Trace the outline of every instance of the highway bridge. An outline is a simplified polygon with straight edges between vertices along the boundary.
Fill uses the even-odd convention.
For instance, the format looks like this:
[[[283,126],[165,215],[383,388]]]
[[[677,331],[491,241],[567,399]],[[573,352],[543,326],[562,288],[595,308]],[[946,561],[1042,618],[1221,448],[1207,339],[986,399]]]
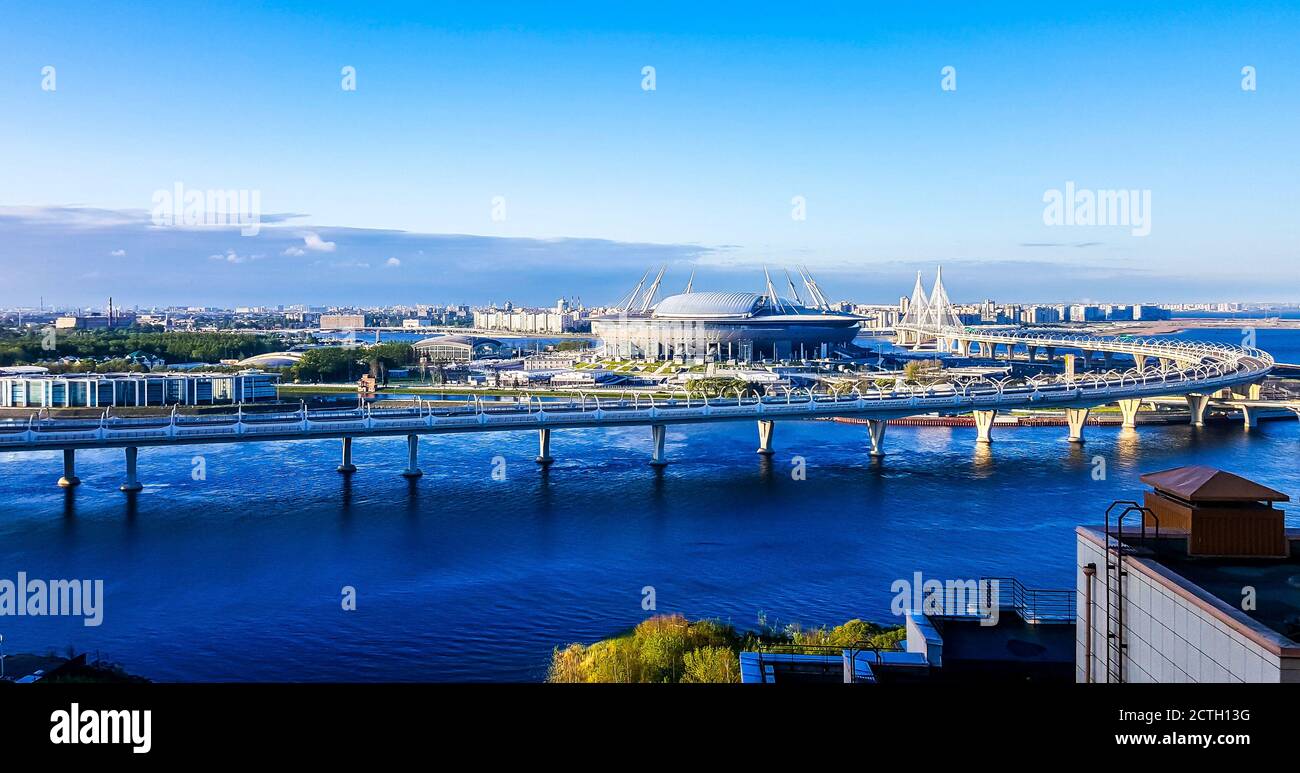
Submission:
[[[630,400],[580,394],[571,400],[548,401],[532,398],[523,404],[503,406],[479,400],[456,407],[365,408],[248,415],[240,409],[224,415],[124,418],[105,415],[97,421],[50,418],[0,422],[0,453],[60,450],[63,454],[62,487],[77,486],[76,451],[86,449],[121,448],[125,450],[125,491],[140,490],[136,462],[140,448],[195,444],[341,439],[341,472],[352,473],[352,439],[360,437],[404,437],[407,477],[419,478],[418,452],[421,435],[533,430],[539,434],[538,463],[549,464],[552,430],[640,425],[649,427],[652,440],[651,465],[665,465],[664,440],[667,425],[746,421],[757,422],[760,453],[772,453],[774,422],[839,417],[866,418],[873,455],[882,455],[887,420],[921,413],[974,414],[979,442],[989,442],[996,412],[1030,407],[1065,410],[1071,442],[1081,442],[1089,410],[1105,404],[1118,403],[1129,427],[1142,401],[1157,397],[1184,396],[1198,423],[1212,394],[1248,394],[1271,372],[1273,357],[1257,349],[1188,341],[1119,339],[1010,331],[995,332],[923,322],[899,326],[900,337],[914,345],[932,344],[948,350],[980,345],[993,354],[1021,349],[1050,357],[1096,355],[1106,362],[1125,361],[1126,367],[1095,371],[1048,373],[1028,379],[955,378],[926,386],[882,387],[869,383],[823,392],[787,389],[781,394],[704,397],[687,393],[665,399],[637,395]]]

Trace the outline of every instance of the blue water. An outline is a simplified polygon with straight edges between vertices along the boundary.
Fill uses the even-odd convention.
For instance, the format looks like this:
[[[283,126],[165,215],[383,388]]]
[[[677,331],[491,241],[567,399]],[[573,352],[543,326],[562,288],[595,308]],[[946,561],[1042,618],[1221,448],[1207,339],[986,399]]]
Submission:
[[[1162,337],[1184,340],[1215,342],[1238,346],[1250,344],[1249,336],[1253,335],[1255,340],[1253,345],[1270,353],[1278,362],[1295,364],[1300,363],[1300,330],[1256,328],[1205,328],[1185,330],[1177,334]]]
[[[106,588],[104,623],[92,629],[71,618],[0,617],[7,652],[94,650],[147,677],[169,680],[540,680],[553,646],[607,636],[643,620],[642,587],[655,587],[658,611],[722,618],[752,628],[761,610],[771,620],[831,625],[852,617],[890,621],[891,582],[919,571],[939,579],[1011,574],[1034,586],[1072,587],[1075,524],[1099,522],[1106,503],[1139,493],[1138,474],[1188,463],[1214,464],[1300,496],[1300,425],[1268,421],[1248,433],[1238,425],[1144,427],[1136,432],[1089,426],[1083,449],[1064,442],[1065,428],[996,428],[992,450],[975,449],[973,428],[889,428],[884,462],[870,460],[865,427],[827,422],[778,422],[773,460],[754,454],[758,436],[752,422],[668,429],[669,464],[661,474],[647,466],[651,442],[647,428],[554,432],[552,469],[538,470],[533,433],[444,436],[421,441],[424,477],[411,485],[399,476],[405,449],[401,438],[357,440],[353,452],[360,471],[349,481],[336,473],[338,441],[141,449],[139,471],[147,488],[133,502],[117,490],[123,468],[120,450],[79,453],[80,488],[67,495],[53,485],[61,468],[57,454],[0,454],[0,577],[103,578]],[[356,587],[358,610],[341,610],[341,588]],[[806,460],[807,480],[792,480],[792,457]],[[195,456],[206,462],[206,480],[192,479]],[[1106,460],[1107,480],[1093,480],[1095,459]],[[495,456],[504,457],[506,480],[493,479]]]

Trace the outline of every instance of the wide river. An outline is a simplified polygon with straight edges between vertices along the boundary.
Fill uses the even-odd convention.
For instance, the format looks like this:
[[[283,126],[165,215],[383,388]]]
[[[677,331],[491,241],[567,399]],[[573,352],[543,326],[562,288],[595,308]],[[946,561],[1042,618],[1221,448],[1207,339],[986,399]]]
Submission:
[[[1064,442],[1065,427],[996,428],[992,449],[976,449],[973,428],[889,428],[884,462],[869,459],[866,427],[821,421],[778,423],[772,459],[754,454],[758,434],[752,422],[668,429],[666,470],[649,468],[649,428],[554,432],[551,469],[538,469],[534,433],[435,437],[421,441],[424,477],[412,485],[398,475],[405,461],[402,439],[357,440],[353,478],[337,474],[338,441],[141,449],[139,470],[146,489],[133,499],[117,490],[123,472],[122,451],[82,452],[78,458],[82,486],[68,494],[54,486],[61,466],[56,454],[0,454],[0,577],[103,579],[103,624],[86,628],[80,618],[0,617],[6,653],[89,650],[157,680],[541,680],[553,646],[607,636],[644,619],[643,589],[652,586],[658,611],[719,618],[752,628],[761,612],[771,621],[834,624],[854,616],[890,622],[891,582],[919,571],[937,579],[1014,576],[1038,588],[1074,586],[1074,525],[1099,522],[1108,502],[1140,494],[1139,474],[1191,463],[1218,465],[1300,498],[1300,428],[1295,421],[1269,421],[1248,432],[1239,425],[1141,427],[1137,432],[1089,426],[1082,449]],[[1258,342],[1284,361],[1297,362],[1297,333],[1261,331]],[[1199,331],[1184,337],[1239,339],[1237,331]],[[356,589],[356,611],[342,609],[343,587]]]

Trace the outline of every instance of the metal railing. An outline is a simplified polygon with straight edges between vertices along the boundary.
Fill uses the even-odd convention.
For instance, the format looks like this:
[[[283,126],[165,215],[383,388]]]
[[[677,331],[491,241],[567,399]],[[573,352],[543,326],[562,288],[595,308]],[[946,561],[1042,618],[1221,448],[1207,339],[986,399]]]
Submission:
[[[800,656],[803,660],[796,665],[818,664],[828,673],[838,672],[842,678],[847,666],[853,682],[871,681],[859,678],[856,667],[860,656],[867,655],[869,665],[876,666],[883,664],[885,653],[900,653],[905,652],[902,646],[881,647],[865,641],[841,645],[800,643],[772,643],[759,645],[750,650],[755,654],[763,681],[767,681],[767,665],[793,666],[797,664],[779,658],[765,659],[765,656]]]
[[[986,595],[985,602],[988,607],[997,602],[1000,607],[1013,609],[1025,622],[1074,621],[1077,613],[1076,594],[1073,589],[1050,589],[1028,588],[1015,578],[1003,577],[981,578],[980,584]],[[992,582],[997,582],[998,598],[994,600]]]
[[[57,419],[34,415],[25,422],[0,424],[0,447],[38,446],[65,443],[124,443],[130,439],[163,441],[178,438],[238,439],[248,435],[309,436],[323,434],[411,431],[436,432],[442,429],[514,429],[564,423],[571,425],[668,422],[751,417],[760,419],[895,412],[971,411],[980,408],[1044,407],[1079,402],[1102,402],[1216,389],[1260,378],[1272,368],[1273,360],[1266,352],[1220,344],[1149,340],[1128,341],[1076,336],[981,334],[945,329],[947,336],[1038,345],[1105,347],[1184,362],[1181,368],[1146,368],[1027,379],[1024,383],[980,377],[937,384],[832,391],[828,396],[808,389],[783,388],[783,394],[716,396],[685,394],[683,399],[636,394],[631,399],[580,393],[576,399],[544,401],[530,394],[526,400],[504,405],[476,397],[462,406],[361,407],[346,409],[308,410],[304,403],[298,411],[246,414],[240,405],[238,413],[185,416],[173,411],[169,417],[137,418],[112,417],[107,409],[99,420]]]

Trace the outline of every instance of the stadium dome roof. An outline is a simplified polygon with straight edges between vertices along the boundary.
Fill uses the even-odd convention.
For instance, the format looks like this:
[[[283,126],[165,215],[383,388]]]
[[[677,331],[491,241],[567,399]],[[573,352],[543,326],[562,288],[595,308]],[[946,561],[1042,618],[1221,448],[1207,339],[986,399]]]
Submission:
[[[742,292],[694,292],[666,297],[655,306],[653,313],[655,317],[726,317],[751,316],[757,309],[760,298],[758,294]]]

